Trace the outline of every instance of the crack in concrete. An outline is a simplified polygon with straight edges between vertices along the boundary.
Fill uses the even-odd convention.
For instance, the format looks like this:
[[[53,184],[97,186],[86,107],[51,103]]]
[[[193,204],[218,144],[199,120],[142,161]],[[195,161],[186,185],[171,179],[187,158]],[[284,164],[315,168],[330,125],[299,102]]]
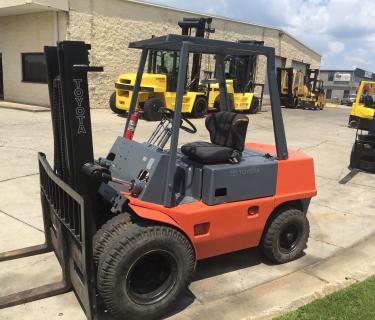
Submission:
[[[341,209],[337,209],[328,205],[322,204],[320,203],[316,205],[319,206],[332,210],[334,212],[330,212],[330,214],[339,214],[350,215],[361,218],[365,218],[372,217],[371,215],[367,214],[359,214],[351,212]]]
[[[351,185],[360,187],[365,188],[375,189],[375,186],[371,186],[366,184],[361,184],[350,181],[346,184],[349,185],[349,184]],[[322,179],[326,179],[335,182],[339,183],[337,182],[342,178],[337,179],[335,178],[327,177],[316,174],[315,176]]]
[[[314,240],[315,241],[319,242],[332,246],[337,247],[335,248],[345,249],[345,247],[340,246],[329,242],[324,240],[318,239],[310,235],[309,238]]]
[[[39,228],[34,226],[29,223],[18,218],[0,209],[0,213],[2,213],[10,218],[11,218],[17,221],[22,223],[23,224],[28,226],[40,232],[44,233],[44,230],[40,229]]]
[[[329,140],[323,140],[323,141],[317,144],[305,147],[301,147],[296,150],[298,151],[303,151],[311,149],[314,149],[324,144],[329,142]]]
[[[9,146],[5,144],[1,144],[0,147],[1,148],[11,149],[22,150],[26,150],[38,152],[38,150],[33,148],[24,147],[20,146],[14,147],[16,146]]]
[[[303,269],[305,270],[300,271],[310,276],[314,277],[323,282],[327,284],[331,284],[330,283],[328,280],[324,279],[317,275],[310,272],[309,271],[308,269]]]
[[[9,178],[2,180],[0,180],[0,183],[5,182],[6,182],[22,178],[33,176],[40,174],[38,173],[30,173],[32,174],[28,174],[20,176]]]
[[[34,122],[18,123],[13,123],[1,125],[0,124],[0,128],[12,127],[16,126],[35,125],[40,124],[44,124],[43,122],[37,121],[39,122]]]

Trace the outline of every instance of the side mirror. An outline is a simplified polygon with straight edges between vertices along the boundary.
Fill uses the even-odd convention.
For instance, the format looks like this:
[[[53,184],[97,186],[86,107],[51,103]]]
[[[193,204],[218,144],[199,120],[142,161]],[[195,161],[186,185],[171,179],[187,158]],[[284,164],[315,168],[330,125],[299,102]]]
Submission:
[[[374,102],[372,96],[366,96],[363,98],[363,102],[365,106],[365,107],[375,109]]]

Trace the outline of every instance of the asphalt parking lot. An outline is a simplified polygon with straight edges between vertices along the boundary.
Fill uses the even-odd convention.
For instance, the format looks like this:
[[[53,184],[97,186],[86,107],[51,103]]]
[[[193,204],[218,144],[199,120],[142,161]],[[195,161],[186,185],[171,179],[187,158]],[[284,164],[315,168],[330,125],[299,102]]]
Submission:
[[[346,127],[350,108],[338,107],[318,111],[283,109],[284,120],[289,148],[300,150],[314,157],[318,195],[312,200],[308,216],[311,224],[311,235],[305,255],[298,260],[279,266],[268,264],[256,248],[204,260],[198,264],[196,275],[188,293],[170,319],[245,319],[267,317],[304,301],[323,292],[327,284],[334,285],[351,280],[338,261],[332,266],[324,267],[324,263],[369,239],[375,232],[375,175],[360,173],[344,186],[337,182],[348,173],[347,167],[355,131]],[[42,231],[43,225],[39,197],[39,181],[36,156],[38,151],[44,151],[51,162],[53,152],[51,123],[49,112],[34,113],[0,108],[0,252],[41,243],[44,237]],[[0,263],[1,295],[59,280],[60,275],[57,261],[51,253],[42,256]],[[86,319],[72,292],[63,295],[11,308],[0,310],[0,319],[65,319],[80,320]],[[106,154],[117,136],[122,134],[125,119],[105,110],[93,110],[92,115],[95,153],[97,157]],[[247,141],[274,144],[270,110],[266,108],[262,113],[250,116]],[[192,120],[198,128],[198,133],[193,136],[183,132],[180,142],[209,139],[202,119]],[[139,121],[135,139],[142,141],[148,137],[156,124]],[[340,260],[343,265],[354,256],[350,254]],[[368,265],[375,265],[375,260],[367,260]]]

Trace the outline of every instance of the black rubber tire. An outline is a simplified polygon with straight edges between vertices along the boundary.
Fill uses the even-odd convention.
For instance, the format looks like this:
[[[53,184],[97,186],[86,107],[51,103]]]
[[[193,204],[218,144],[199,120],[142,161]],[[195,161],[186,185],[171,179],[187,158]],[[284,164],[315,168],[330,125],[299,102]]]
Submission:
[[[194,118],[200,118],[204,117],[207,113],[208,109],[208,105],[207,100],[205,97],[201,96],[197,96],[192,110],[191,115]]]
[[[144,113],[143,116],[146,121],[159,121],[163,118],[162,117],[161,109],[164,108],[164,104],[162,100],[160,98],[156,97],[151,97],[151,98],[147,100],[144,104],[143,109]]]
[[[117,108],[116,103],[116,92],[113,92],[110,97],[109,102],[110,109],[115,113],[118,114],[125,114],[127,113],[126,110],[124,110]]]
[[[299,99],[298,98],[294,98],[293,104],[293,108],[297,109],[298,108],[300,107]]]
[[[292,208],[282,208],[268,224],[261,241],[261,249],[264,255],[270,260],[275,263],[282,264],[293,260],[299,257],[306,248],[310,230],[308,220],[305,214],[300,210]],[[292,248],[288,250],[282,247],[282,239],[281,239],[286,227],[290,227],[292,226],[298,229],[298,235]]]
[[[194,251],[188,239],[180,232],[172,228],[161,225],[131,224],[121,235],[113,239],[110,246],[100,262],[97,275],[98,290],[109,312],[115,317],[119,319],[137,320],[158,319],[176,305],[181,294],[188,288],[194,271],[195,263],[195,256]],[[163,269],[161,261],[168,267]],[[152,285],[152,290],[146,287]],[[157,260],[158,257],[165,260]],[[151,295],[149,299],[146,294]],[[155,271],[155,275],[150,274]]]
[[[131,223],[131,215],[127,213],[122,213],[109,220],[104,224],[102,226],[96,233],[93,238],[93,258],[96,265],[98,265],[101,258],[103,254],[107,251],[107,247],[108,247],[112,239],[119,235],[128,228]]]
[[[348,123],[348,127],[351,128],[357,128],[358,126],[358,121],[354,120],[352,120]]]
[[[254,114],[258,113],[260,105],[260,102],[258,97],[253,97],[252,101],[250,105],[250,108],[244,111],[247,114]]]

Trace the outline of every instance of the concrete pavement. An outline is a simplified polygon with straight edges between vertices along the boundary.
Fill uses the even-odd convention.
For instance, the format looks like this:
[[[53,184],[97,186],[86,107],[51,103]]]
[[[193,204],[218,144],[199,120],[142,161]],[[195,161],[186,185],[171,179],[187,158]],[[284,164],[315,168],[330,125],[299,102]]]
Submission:
[[[347,166],[355,132],[345,126],[350,110],[342,108],[328,108],[322,111],[283,109],[289,148],[298,149],[314,157],[318,192],[318,196],[312,200],[308,216],[311,226],[311,235],[305,256],[296,261],[278,266],[270,265],[255,248],[205,260],[199,263],[194,281],[190,287],[191,292],[186,295],[170,319],[247,319],[267,317],[297,306],[342,285],[361,279],[374,271],[375,253],[373,234],[375,234],[375,176],[361,173],[344,186],[337,183],[348,172]],[[0,252],[40,243],[43,239],[36,155],[36,151],[44,151],[51,162],[52,156],[52,133],[49,113],[31,113],[14,110],[0,109],[0,222],[2,227],[0,234]],[[0,264],[0,280],[3,295],[59,279],[59,267],[52,254]],[[16,307],[0,310],[0,319],[64,319],[81,320],[85,317],[72,293]],[[121,134],[125,119],[105,110],[93,110],[93,130],[96,156],[102,156],[108,151],[116,136]],[[270,113],[266,107],[265,112],[255,115],[251,115],[247,142],[273,143],[272,125]],[[182,134],[181,142],[209,139],[202,120],[193,120],[199,129],[196,135]],[[144,141],[156,124],[140,121],[135,138]]]

